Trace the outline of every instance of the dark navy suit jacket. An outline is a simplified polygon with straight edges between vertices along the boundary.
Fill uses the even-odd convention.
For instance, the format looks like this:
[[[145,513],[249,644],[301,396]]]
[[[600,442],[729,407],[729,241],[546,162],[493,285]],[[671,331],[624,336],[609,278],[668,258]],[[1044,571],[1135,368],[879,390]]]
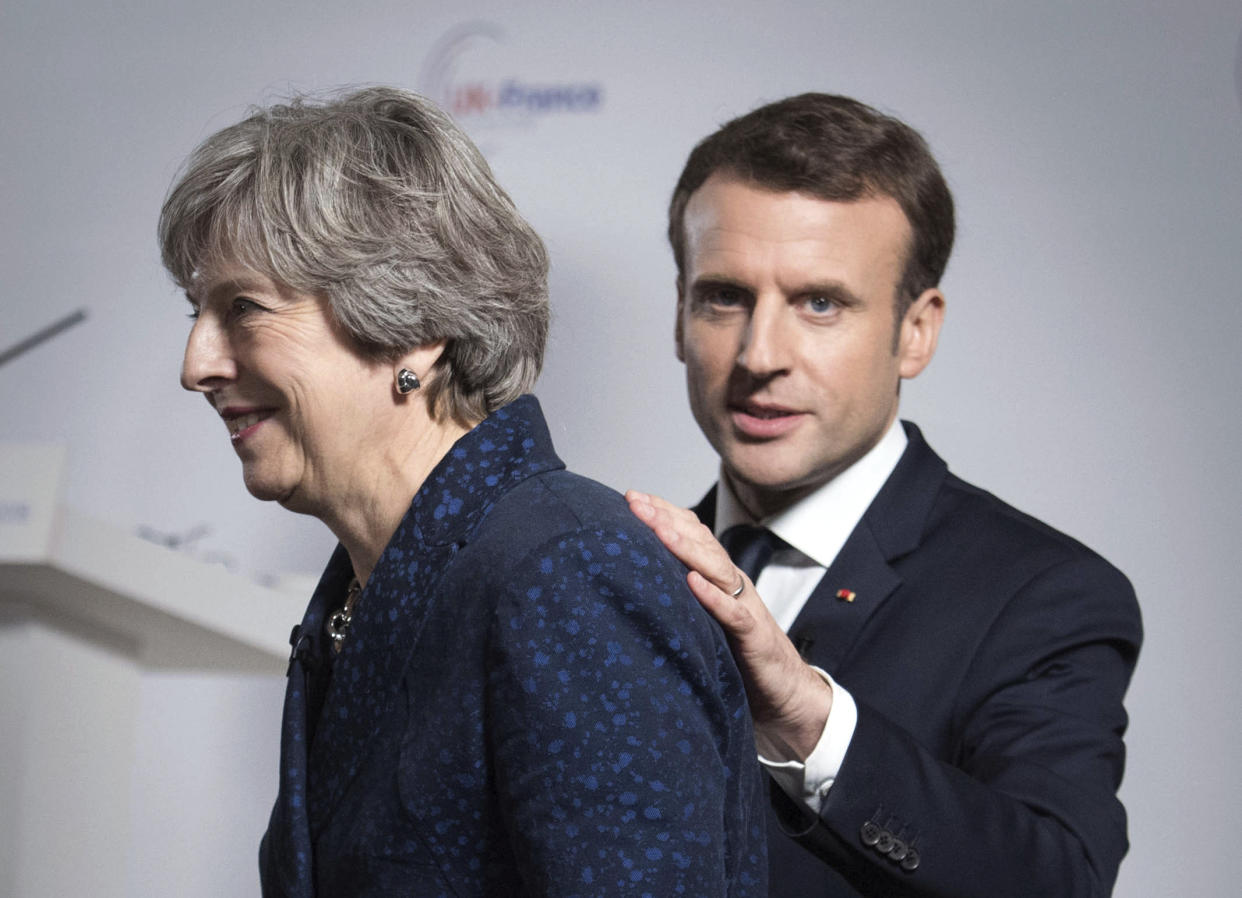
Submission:
[[[327,672],[322,635],[323,615],[340,604],[352,570],[338,548],[296,634],[283,722],[280,793],[259,855],[265,896],[766,895],[763,831],[766,802],[742,685],[721,632],[687,592],[683,570],[611,490],[562,470],[534,397],[524,397],[491,416],[459,441],[422,486],[361,594],[344,649]]]
[[[816,819],[773,785],[769,840],[772,896],[1058,896],[1108,895],[1127,846],[1125,811],[1114,795],[1122,777],[1126,718],[1122,702],[1142,639],[1138,606],[1127,578],[1088,548],[952,475],[913,425],[905,424],[909,442],[906,452],[788,632],[808,660],[829,672],[857,700],[858,724],[837,779]],[[714,492],[697,510],[706,523],[715,520]]]

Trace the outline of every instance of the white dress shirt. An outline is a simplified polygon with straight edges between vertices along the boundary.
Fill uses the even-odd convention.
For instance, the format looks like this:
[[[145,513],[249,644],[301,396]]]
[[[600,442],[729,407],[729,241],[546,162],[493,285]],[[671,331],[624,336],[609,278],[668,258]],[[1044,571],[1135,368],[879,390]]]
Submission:
[[[898,463],[908,443],[904,430],[896,420],[872,449],[850,467],[786,510],[756,522],[740,504],[722,473],[718,484],[715,529],[718,539],[731,525],[758,524],[771,530],[792,548],[777,551],[760,573],[755,588],[783,630],[788,631],[823,576]],[[857,709],[852,697],[825,672],[816,668],[833,690],[832,709],[816,747],[804,762],[759,758],[785,792],[817,813],[838,773],[857,723]]]

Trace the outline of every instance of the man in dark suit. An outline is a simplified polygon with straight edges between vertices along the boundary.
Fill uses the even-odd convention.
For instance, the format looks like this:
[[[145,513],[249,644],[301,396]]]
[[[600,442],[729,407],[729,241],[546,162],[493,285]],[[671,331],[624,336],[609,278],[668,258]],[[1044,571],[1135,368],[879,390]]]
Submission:
[[[1137,603],[1125,577],[1088,548],[953,476],[913,424],[897,422],[899,381],[919,375],[934,355],[946,300],[938,287],[953,242],[952,197],[923,139],[906,125],[849,98],[809,94],[770,104],[725,125],[694,148],[671,200],[669,234],[678,268],[677,344],[696,421],[721,457],[721,479],[693,515],[633,492],[630,505],[695,572],[688,578],[697,596],[728,630],[748,685],[760,754],[773,779],[769,843],[772,895],[1068,896],[1109,894],[1127,845],[1125,813],[1115,795],[1123,769],[1124,696],[1142,637]]]

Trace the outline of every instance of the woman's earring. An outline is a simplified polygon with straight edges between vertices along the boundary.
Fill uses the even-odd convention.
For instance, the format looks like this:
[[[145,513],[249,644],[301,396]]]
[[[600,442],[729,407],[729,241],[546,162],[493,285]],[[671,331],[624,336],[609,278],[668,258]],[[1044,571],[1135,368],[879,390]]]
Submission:
[[[419,378],[413,372],[406,368],[402,368],[397,372],[395,381],[397,390],[400,394],[405,395],[421,388],[421,384]]]

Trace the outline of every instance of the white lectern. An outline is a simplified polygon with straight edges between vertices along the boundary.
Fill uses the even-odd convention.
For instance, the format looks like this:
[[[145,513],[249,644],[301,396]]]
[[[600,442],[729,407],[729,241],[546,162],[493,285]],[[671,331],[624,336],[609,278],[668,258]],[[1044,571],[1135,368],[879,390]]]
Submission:
[[[65,452],[59,447],[0,444],[0,895],[27,898],[125,895],[130,849],[131,800],[135,733],[141,673],[145,670],[217,670],[244,673],[283,673],[291,623],[300,620],[306,597],[290,597],[64,508],[58,499]]]

